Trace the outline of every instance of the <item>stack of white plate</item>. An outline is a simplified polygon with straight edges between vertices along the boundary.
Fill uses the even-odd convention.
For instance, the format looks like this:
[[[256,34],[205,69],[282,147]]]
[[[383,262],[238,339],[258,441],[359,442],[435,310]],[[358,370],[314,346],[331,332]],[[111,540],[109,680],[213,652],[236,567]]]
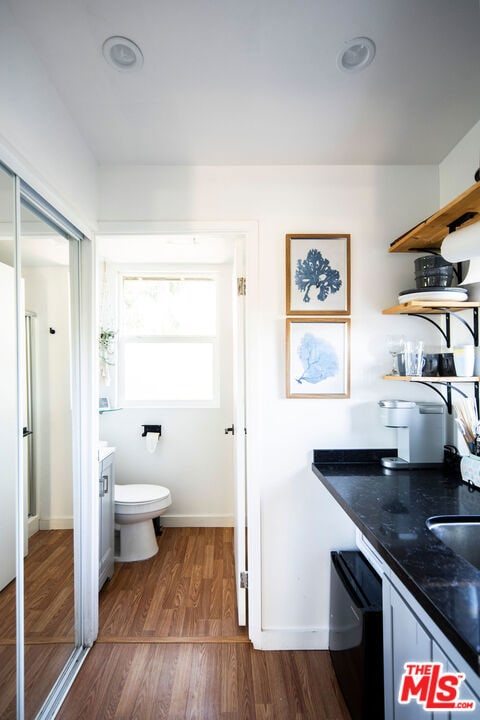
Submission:
[[[468,294],[465,289],[456,287],[455,288],[447,287],[428,287],[430,288],[406,290],[399,293],[398,299],[399,303],[404,303],[415,300],[426,301],[437,301],[460,302],[468,300]]]

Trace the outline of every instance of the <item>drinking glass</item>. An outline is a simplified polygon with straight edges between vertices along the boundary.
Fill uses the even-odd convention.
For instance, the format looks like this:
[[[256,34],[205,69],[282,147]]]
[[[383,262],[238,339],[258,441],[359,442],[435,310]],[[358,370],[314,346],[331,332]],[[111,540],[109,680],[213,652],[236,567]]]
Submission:
[[[399,375],[399,373],[396,360],[399,353],[403,352],[404,349],[405,339],[403,335],[387,335],[387,348],[392,357],[392,366],[391,375]]]
[[[408,341],[405,345],[405,371],[407,376],[421,376],[425,364],[424,347],[423,341]]]

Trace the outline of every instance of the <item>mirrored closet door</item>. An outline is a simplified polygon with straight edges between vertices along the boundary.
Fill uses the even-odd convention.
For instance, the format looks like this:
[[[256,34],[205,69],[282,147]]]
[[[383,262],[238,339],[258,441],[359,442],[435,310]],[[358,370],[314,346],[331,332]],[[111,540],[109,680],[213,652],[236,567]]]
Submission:
[[[24,319],[22,396],[25,524],[24,573],[25,708],[25,718],[35,718],[75,647],[75,596],[74,592],[73,497],[72,358],[71,354],[72,310],[70,277],[72,270],[70,254],[75,258],[78,241],[51,222],[47,222],[41,211],[22,196],[20,219],[20,246],[22,297]]]
[[[81,396],[82,359],[80,355],[81,314],[80,301],[81,244],[87,240],[62,216],[16,176],[0,165],[0,307],[3,336],[1,359],[0,390],[2,421],[0,425],[0,503],[3,517],[0,532],[0,719],[26,720],[52,717],[87,650],[84,631],[82,555],[88,548],[82,547],[79,523],[84,485],[88,496],[88,463],[83,463]]]
[[[17,677],[16,630],[16,601],[17,597],[16,566],[16,539],[17,475],[17,432],[18,424],[17,401],[17,335],[15,245],[15,177],[0,166],[0,314],[2,330],[2,350],[0,356],[0,507],[3,515],[0,525],[0,718],[15,717]]]

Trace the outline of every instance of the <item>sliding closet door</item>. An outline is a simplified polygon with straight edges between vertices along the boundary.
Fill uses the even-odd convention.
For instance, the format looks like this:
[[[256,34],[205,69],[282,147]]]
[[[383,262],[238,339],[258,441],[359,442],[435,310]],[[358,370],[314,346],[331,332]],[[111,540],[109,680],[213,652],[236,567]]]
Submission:
[[[28,531],[25,546],[24,573],[25,716],[28,720],[35,718],[75,648],[74,529],[73,483],[74,479],[73,448],[73,415],[76,399],[72,391],[72,334],[70,244],[77,248],[77,241],[45,218],[39,210],[33,207],[22,196],[20,232],[23,313],[34,321],[34,333],[25,334],[22,357],[25,361],[22,372],[24,467],[23,477],[25,502],[24,523]]]
[[[92,449],[93,379],[93,254],[91,245],[81,232],[0,162],[0,510],[0,720],[45,720],[54,716],[96,636],[98,597],[98,528],[89,518],[98,517],[98,488],[92,480],[98,473]]]
[[[17,403],[17,363],[15,253],[15,178],[0,166],[0,314],[1,336],[0,372],[0,503],[2,515],[0,528],[0,718],[14,718],[16,714],[16,685],[17,681],[16,664],[16,602],[17,594],[16,581],[17,449],[17,430],[18,426]]]

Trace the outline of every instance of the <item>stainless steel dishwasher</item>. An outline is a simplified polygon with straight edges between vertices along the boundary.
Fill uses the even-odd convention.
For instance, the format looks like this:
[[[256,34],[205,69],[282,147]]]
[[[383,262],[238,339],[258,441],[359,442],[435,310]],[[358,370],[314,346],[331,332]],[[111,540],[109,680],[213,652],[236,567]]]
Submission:
[[[384,720],[382,606],[382,592],[381,579],[359,551],[340,551],[331,553],[331,578],[329,648],[332,662],[342,693],[353,720]]]

